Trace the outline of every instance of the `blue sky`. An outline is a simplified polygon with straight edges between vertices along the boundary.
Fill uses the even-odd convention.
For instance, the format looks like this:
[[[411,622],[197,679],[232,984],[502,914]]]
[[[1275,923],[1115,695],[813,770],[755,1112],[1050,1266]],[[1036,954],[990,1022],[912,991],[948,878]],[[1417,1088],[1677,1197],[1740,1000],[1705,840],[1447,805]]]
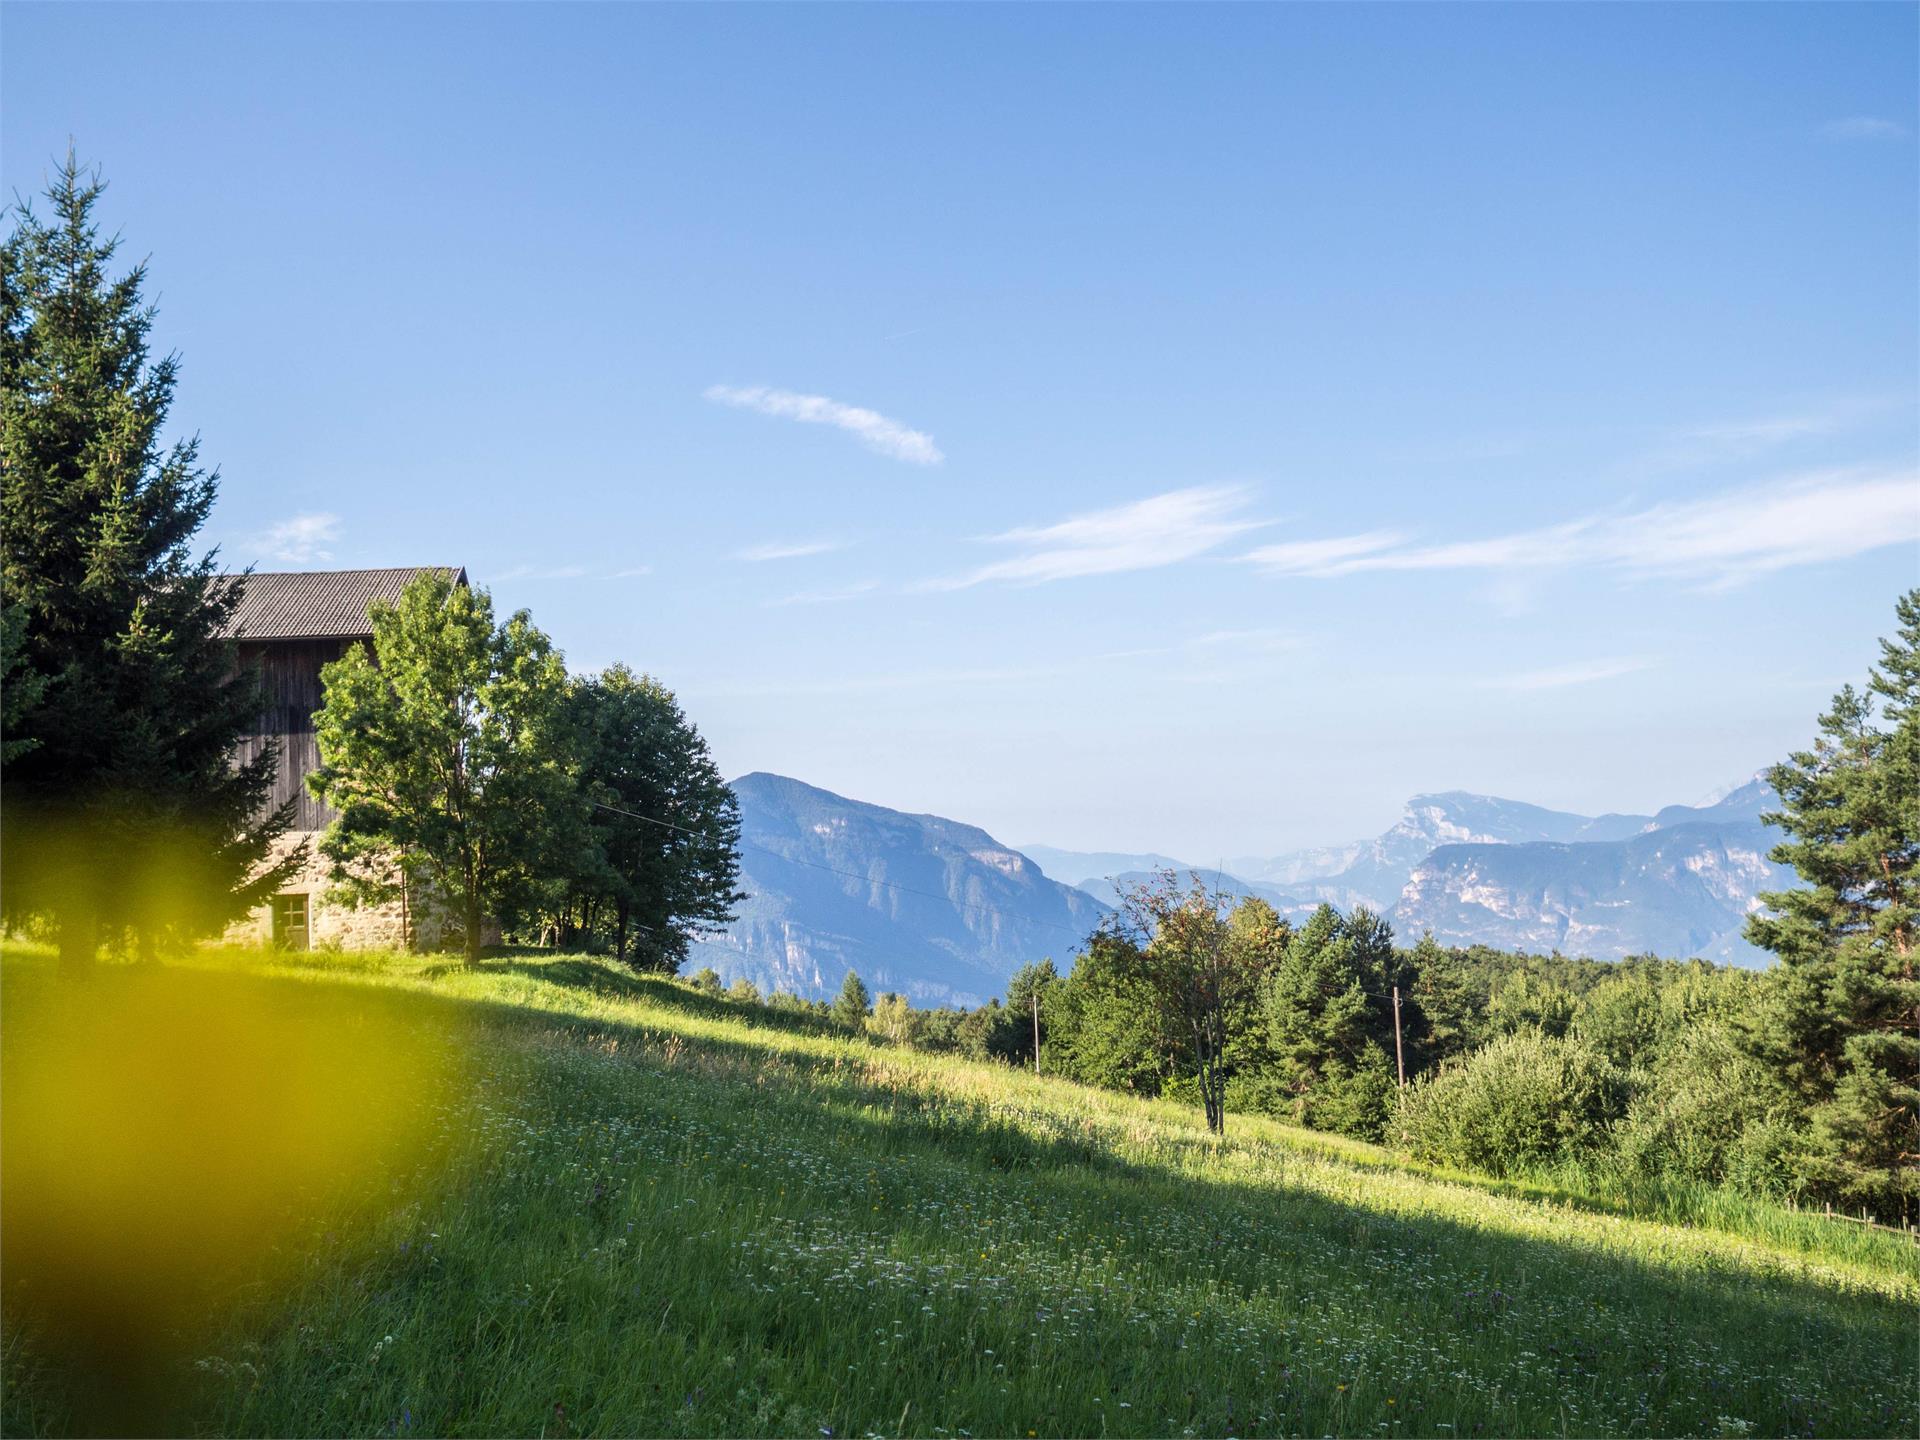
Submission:
[[[1006,841],[1167,851],[1198,862],[1378,832],[1414,791],[1465,787],[1590,812],[1688,801],[1803,744],[1831,691],[1865,671],[1898,593],[1920,578],[1915,8],[1910,6],[1186,7],[46,6],[13,2],[0,20],[5,183],[30,192],[70,139],[111,181],[104,215],[151,264],[161,341],[184,359],[177,415],[224,474],[212,540],[261,569],[461,562],[507,606],[528,605],[580,669],[624,659],[674,686],[731,774],[770,768],[874,802],[978,822]]]

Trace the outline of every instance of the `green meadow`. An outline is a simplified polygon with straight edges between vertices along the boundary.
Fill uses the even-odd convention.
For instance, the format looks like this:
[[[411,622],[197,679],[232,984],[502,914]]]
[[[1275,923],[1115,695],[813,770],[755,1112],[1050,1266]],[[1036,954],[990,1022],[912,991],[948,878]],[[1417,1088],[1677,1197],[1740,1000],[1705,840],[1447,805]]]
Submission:
[[[205,1301],[152,1321],[161,1334],[122,1336],[164,1374],[143,1391],[151,1429],[190,1434],[1002,1436],[1111,1435],[1904,1435],[1920,1432],[1920,1249],[1901,1237],[1747,1204],[1694,1227],[1617,1212],[1569,1193],[1423,1170],[1367,1145],[1233,1115],[1224,1141],[1208,1137],[1198,1111],[1101,1092],[1001,1067],[895,1049],[581,957],[507,957],[470,969],[435,958],[212,953],[164,972],[109,966],[93,986],[234,991],[340,1028],[346,1043],[431,1056],[433,1081],[398,1082],[383,1102],[409,1113],[405,1142],[271,1204],[257,1249],[204,1260]],[[21,1436],[102,1427],[97,1388],[125,1382],[126,1357],[80,1346],[55,1271],[20,1280],[10,1258],[6,1290],[4,1430]],[[50,956],[28,947],[6,953],[6,1047],[26,1046],[62,991]],[[250,1184],[231,1148],[176,1182],[192,1194]],[[223,1101],[203,1094],[177,1132],[186,1156]],[[8,1078],[6,1124],[57,1097]]]

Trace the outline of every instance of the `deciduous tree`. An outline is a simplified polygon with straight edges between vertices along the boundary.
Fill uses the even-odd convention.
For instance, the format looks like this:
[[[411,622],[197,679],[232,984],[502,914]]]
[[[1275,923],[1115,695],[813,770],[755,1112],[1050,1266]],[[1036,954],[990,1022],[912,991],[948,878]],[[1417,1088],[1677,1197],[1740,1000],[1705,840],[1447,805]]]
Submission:
[[[590,819],[591,848],[581,883],[610,901],[615,919],[615,957],[626,960],[630,933],[637,930],[634,963],[645,969],[676,971],[686,956],[691,936],[726,926],[738,901],[739,804],[712,759],[706,742],[663,684],[617,664],[601,674],[574,682],[571,704],[582,745],[581,783],[593,808]]]
[[[486,919],[511,919],[531,901],[542,882],[574,865],[585,841],[582,803],[576,782],[577,746],[566,705],[567,679],[562,659],[524,610],[496,625],[489,595],[430,572],[410,584],[397,603],[371,606],[372,649],[357,645],[322,671],[326,700],[314,719],[322,765],[308,778],[312,793],[341,812],[321,842],[337,886],[354,901],[386,899],[403,883],[423,881],[460,922],[467,963],[477,962]]]

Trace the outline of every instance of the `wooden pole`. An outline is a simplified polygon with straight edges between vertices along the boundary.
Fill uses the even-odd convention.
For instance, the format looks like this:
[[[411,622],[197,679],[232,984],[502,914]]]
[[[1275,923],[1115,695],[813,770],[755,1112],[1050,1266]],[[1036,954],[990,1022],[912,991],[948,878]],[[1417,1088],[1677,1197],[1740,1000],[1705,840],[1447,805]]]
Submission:
[[[1032,1004],[1033,1030],[1035,1052],[1034,1061],[1034,1072],[1037,1079],[1041,1073],[1040,1050],[1040,1034],[1038,1022],[1038,988],[1036,984],[1029,993]]]
[[[1395,1030],[1396,1054],[1399,1088],[1405,1088],[1405,1077],[1404,1056],[1401,1027],[1400,1004],[1400,990],[1396,983],[1392,988],[1392,994]]]

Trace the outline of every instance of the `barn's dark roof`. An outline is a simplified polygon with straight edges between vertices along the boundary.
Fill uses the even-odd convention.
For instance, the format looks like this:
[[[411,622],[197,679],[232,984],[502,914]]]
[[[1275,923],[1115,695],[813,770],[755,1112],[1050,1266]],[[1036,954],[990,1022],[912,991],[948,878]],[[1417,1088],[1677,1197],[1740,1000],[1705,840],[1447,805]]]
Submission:
[[[424,574],[449,575],[457,585],[468,584],[464,567],[434,566],[385,569],[300,572],[263,572],[225,577],[234,583],[244,582],[243,596],[231,622],[230,633],[243,639],[307,639],[371,636],[368,608],[373,601],[396,601],[411,581]]]

